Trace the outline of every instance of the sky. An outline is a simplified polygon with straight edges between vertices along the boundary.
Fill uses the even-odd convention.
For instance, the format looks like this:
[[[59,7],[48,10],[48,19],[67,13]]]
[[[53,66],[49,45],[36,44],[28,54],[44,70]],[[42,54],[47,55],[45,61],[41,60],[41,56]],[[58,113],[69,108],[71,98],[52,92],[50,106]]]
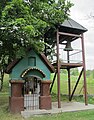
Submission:
[[[70,9],[70,15],[71,15],[70,17],[74,20],[79,23],[83,26],[89,30],[84,34],[85,52],[85,57],[86,65],[86,69],[92,69],[90,70],[94,69],[94,18],[90,16],[94,16],[94,0],[70,0],[73,4],[74,2],[74,6]]]

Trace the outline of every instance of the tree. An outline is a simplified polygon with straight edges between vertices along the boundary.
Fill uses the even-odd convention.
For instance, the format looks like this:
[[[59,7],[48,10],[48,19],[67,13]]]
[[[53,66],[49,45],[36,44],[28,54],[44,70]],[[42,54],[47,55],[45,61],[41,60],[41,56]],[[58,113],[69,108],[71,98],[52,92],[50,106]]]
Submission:
[[[7,64],[13,59],[16,57],[20,57],[24,56],[27,51],[27,48],[32,47],[38,51],[39,52],[43,51],[44,49],[44,44],[46,44],[44,41],[44,35],[48,30],[48,29],[52,27],[55,29],[55,25],[58,24],[62,23],[68,16],[69,14],[69,10],[72,5],[69,1],[63,0],[58,0],[56,3],[55,0],[14,0],[5,0],[5,4],[4,4],[0,1],[1,5],[0,9],[1,13],[0,26],[0,63],[2,67],[0,68],[3,69],[4,69],[5,64]]]
[[[0,92],[2,90],[3,86],[3,80],[5,67],[5,59],[4,61],[5,58],[3,54],[2,55],[2,51],[3,51],[1,46],[2,40],[0,40],[0,56],[1,54],[0,59]],[[3,8],[5,7],[7,2],[9,1],[7,0],[0,0],[0,18],[1,20],[2,12]],[[0,34],[1,36],[1,32],[0,30]],[[0,22],[1,22],[1,21],[0,20]],[[1,26],[0,25],[0,27],[1,27]]]
[[[94,69],[92,70],[87,70],[86,73],[86,77],[92,79],[94,79]]]
[[[73,68],[75,69],[71,69],[71,75],[77,76],[79,73],[79,72],[78,68]]]
[[[92,71],[91,70],[87,70],[86,73],[86,77],[88,77],[89,78],[91,74]]]

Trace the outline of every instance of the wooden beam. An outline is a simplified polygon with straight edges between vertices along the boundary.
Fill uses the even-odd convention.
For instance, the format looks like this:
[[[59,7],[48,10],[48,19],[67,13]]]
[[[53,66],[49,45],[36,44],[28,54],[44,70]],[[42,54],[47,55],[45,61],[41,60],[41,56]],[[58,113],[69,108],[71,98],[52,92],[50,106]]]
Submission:
[[[83,36],[80,35],[68,33],[60,32],[57,34],[62,35],[69,36],[81,38]]]
[[[69,96],[69,100],[70,102],[71,92],[71,87],[70,74],[70,68],[67,69],[68,73],[68,86]]]
[[[51,94],[52,90],[55,80],[57,72],[57,70],[54,75],[54,77],[50,88],[50,92]]]
[[[70,68],[67,69],[68,73],[68,86],[69,96],[69,100],[70,102],[71,91],[71,87],[70,74]],[[70,63],[69,51],[67,51],[67,63]]]
[[[84,42],[84,38],[83,33],[81,38],[82,48],[82,54],[83,64],[84,72],[83,70],[84,83],[84,93],[85,101],[85,105],[87,105],[88,104],[87,91],[86,76],[86,72],[85,59],[85,55]]]
[[[71,95],[70,100],[71,101],[76,89],[80,79],[84,69],[82,67],[82,69],[79,76],[75,86]]]
[[[57,88],[58,100],[58,108],[61,108],[60,93],[60,67],[59,54],[59,33],[58,35],[59,30],[57,28]]]

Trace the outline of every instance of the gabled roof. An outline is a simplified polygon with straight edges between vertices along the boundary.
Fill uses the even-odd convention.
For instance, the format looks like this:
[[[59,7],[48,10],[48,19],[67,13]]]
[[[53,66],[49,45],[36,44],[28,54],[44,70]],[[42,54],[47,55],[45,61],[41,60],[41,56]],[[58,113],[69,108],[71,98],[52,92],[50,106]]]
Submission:
[[[55,68],[54,67],[49,61],[45,55],[46,54],[41,53],[40,56],[40,57],[49,69],[52,73],[55,72]]]
[[[80,24],[73,20],[74,19],[69,18],[67,19],[61,24],[56,25],[56,30],[58,27],[59,32],[61,32],[73,34],[80,35],[87,31],[87,29]],[[45,42],[52,45],[56,43],[56,32],[54,28],[50,28],[45,34]],[[68,40],[73,41],[77,39],[78,39],[78,37],[66,35],[61,35],[59,38],[59,42],[61,45],[63,41],[67,41]]]
[[[73,20],[74,19],[69,18],[63,22],[64,23],[59,26],[64,27],[65,27],[73,29],[77,29],[82,31],[85,32],[88,30],[80,24]]]
[[[9,64],[6,69],[5,72],[9,74],[11,71],[21,59],[15,59],[10,63]]]
[[[53,68],[53,64],[52,66],[51,64],[48,60],[46,56],[42,53],[40,54],[39,55],[41,59],[52,73],[55,71],[54,66]],[[9,73],[7,74],[11,73],[12,69],[20,62],[20,60],[24,59],[22,58],[20,59],[16,59],[11,62],[7,67],[6,69],[6,73]]]

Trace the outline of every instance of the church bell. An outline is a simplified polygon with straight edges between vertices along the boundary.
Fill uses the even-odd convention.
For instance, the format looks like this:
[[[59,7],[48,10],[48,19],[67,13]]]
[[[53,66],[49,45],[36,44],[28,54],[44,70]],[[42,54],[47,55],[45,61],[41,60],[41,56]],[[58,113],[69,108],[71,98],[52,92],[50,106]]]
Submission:
[[[64,51],[73,51],[73,48],[71,46],[71,42],[69,41],[68,40],[64,49]]]

